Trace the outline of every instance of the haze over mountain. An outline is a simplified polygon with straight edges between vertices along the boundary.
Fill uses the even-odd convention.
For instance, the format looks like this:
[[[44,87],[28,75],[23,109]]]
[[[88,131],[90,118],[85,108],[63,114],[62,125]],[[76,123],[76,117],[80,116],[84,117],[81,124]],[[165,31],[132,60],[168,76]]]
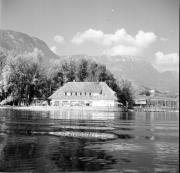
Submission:
[[[2,70],[5,61],[5,57],[2,52],[5,51],[14,51],[18,53],[31,52],[36,49],[42,52],[43,57],[42,62],[48,65],[48,61],[51,60],[66,58],[71,57],[72,59],[83,58],[91,59],[101,64],[105,64],[110,71],[114,74],[117,79],[125,78],[131,81],[135,84],[141,87],[155,88],[159,90],[165,91],[169,90],[170,91],[177,92],[179,87],[178,86],[178,74],[174,72],[170,71],[163,72],[163,73],[159,72],[156,68],[154,68],[152,64],[146,61],[141,58],[130,56],[96,56],[80,55],[60,56],[60,57],[52,52],[46,44],[45,42],[37,38],[28,35],[23,33],[7,30],[0,30],[0,70]]]

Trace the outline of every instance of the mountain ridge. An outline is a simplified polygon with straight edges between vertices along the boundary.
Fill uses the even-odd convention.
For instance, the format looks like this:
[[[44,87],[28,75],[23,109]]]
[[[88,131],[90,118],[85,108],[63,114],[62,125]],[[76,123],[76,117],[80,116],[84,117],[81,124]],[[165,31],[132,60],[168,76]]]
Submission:
[[[7,50],[7,51],[11,51],[14,50],[18,53],[32,52],[34,49],[38,49],[42,51],[45,55],[44,58],[48,59],[48,57],[52,59],[59,59],[59,57],[51,51],[45,42],[40,39],[36,37],[33,37],[27,34],[15,31],[9,30],[4,30],[0,29],[0,47]]]

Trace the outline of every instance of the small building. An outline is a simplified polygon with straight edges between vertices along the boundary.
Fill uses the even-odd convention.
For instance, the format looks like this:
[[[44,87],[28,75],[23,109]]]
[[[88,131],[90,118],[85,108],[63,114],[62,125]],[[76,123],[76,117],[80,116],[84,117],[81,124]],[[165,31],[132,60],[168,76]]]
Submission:
[[[51,105],[54,106],[109,106],[109,107],[118,105],[117,104],[117,97],[115,96],[115,92],[104,82],[68,82],[63,86],[61,87],[50,96],[49,99],[51,99]]]
[[[42,98],[35,98],[37,97],[33,98],[31,105],[36,106],[47,106],[48,104],[48,102]]]
[[[147,105],[147,97],[146,96],[143,96],[135,98],[134,102],[134,106],[139,106],[143,107]]]
[[[169,96],[163,95],[165,96],[138,96],[135,98],[135,102],[134,106],[137,107],[151,107],[159,109],[171,109],[178,110],[179,108],[179,97],[177,96]]]

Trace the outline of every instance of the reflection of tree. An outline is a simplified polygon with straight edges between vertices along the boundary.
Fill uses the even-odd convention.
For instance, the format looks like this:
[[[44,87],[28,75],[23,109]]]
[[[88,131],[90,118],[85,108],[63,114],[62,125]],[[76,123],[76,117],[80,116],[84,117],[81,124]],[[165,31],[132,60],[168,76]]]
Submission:
[[[68,141],[59,140],[58,145],[56,144],[51,146],[51,159],[53,160],[57,167],[64,171],[72,170],[89,171],[101,170],[104,166],[107,166],[112,164],[116,162],[115,161],[112,157],[105,154],[103,150],[99,151],[95,151],[87,149],[83,146],[86,146],[87,140],[85,139],[69,138]]]
[[[121,115],[119,116],[120,120],[135,120],[135,116],[134,112],[120,112],[119,114]]]
[[[21,139],[17,137],[8,136],[6,144],[5,144],[2,153],[3,151],[3,156],[0,161],[0,171],[17,171],[24,170],[21,168],[27,168],[27,170],[29,166],[35,164],[36,160],[34,160],[37,154],[37,145],[33,138],[22,138],[23,141],[21,141]]]
[[[86,144],[86,140],[71,138],[59,138],[43,136],[29,137],[22,136],[16,137],[9,136],[6,144],[3,149],[3,157],[0,161],[0,171],[21,171],[34,169],[41,172],[41,171],[46,172],[54,170],[52,169],[65,171],[68,170],[79,170],[83,171],[84,170],[88,171],[98,170],[102,169],[105,165],[107,166],[116,162],[112,157],[105,154],[104,151],[94,151],[83,148]]]
[[[8,131],[10,134],[14,134],[29,135],[34,131],[38,131],[43,129],[42,128],[41,124],[42,124],[47,127],[49,120],[47,117],[48,117],[48,113],[46,113],[47,115],[43,117],[42,114],[42,112],[34,112],[28,111],[10,110],[11,111],[7,110],[9,112],[9,116],[6,116],[6,120],[8,123]]]
[[[1,162],[3,158],[3,151],[4,147],[7,143],[7,135],[6,134],[2,134],[1,132],[0,137],[0,164],[1,166]]]

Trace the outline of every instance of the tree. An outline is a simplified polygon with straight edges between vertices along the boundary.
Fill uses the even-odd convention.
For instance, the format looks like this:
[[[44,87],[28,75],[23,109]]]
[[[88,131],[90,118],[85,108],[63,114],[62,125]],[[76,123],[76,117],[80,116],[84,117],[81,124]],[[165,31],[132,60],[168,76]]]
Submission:
[[[0,103],[4,98],[4,93],[2,81],[0,81]]]
[[[76,77],[77,81],[85,81],[88,76],[88,61],[86,59],[82,59],[79,64],[77,69],[78,71],[77,72],[77,76]]]
[[[26,103],[29,104],[36,93],[34,91],[37,84],[38,86],[38,82],[41,77],[40,70],[41,69],[39,63],[38,58],[39,57],[34,55],[34,53],[30,54],[29,52],[28,54],[18,55],[14,55],[16,56],[9,55],[5,66],[2,73],[3,78],[2,83],[3,81],[3,88],[6,94],[6,97],[10,95],[13,99],[15,103],[16,101],[18,105],[19,104],[21,103],[22,98],[26,98]]]
[[[144,95],[149,96],[151,95],[151,92],[149,90],[145,90],[141,92],[140,95]]]
[[[46,90],[47,95],[46,93],[47,97],[48,97],[58,88],[63,85],[63,84],[65,80],[63,79],[65,78],[63,73],[62,68],[60,61],[55,61],[57,62],[52,63],[50,67],[47,72],[48,73],[43,73],[46,74],[46,87],[45,87],[47,91]]]
[[[132,108],[134,103],[134,97],[132,91],[133,91],[132,87],[131,82],[122,79],[119,83],[117,87],[117,91],[116,91],[119,102],[121,102],[123,105],[129,107],[127,108]]]

